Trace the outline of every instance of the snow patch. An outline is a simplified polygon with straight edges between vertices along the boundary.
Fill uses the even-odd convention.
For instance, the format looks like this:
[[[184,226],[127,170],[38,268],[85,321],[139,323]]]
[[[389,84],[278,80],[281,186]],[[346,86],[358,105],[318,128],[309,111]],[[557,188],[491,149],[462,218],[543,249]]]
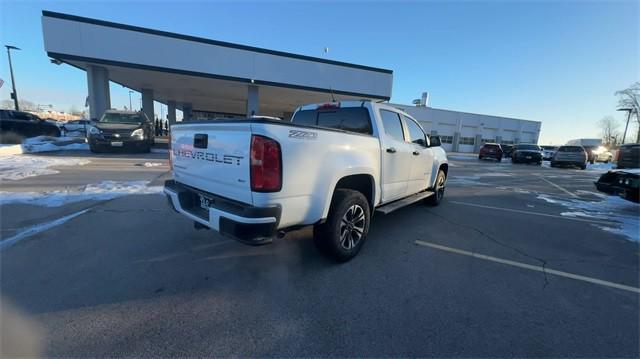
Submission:
[[[17,155],[11,155],[9,156],[3,156],[0,165],[0,180],[19,180],[30,177],[53,174],[60,172],[49,167],[72,166],[80,166],[88,164],[91,161],[84,159],[70,158],[33,156]]]
[[[50,207],[58,207],[70,203],[89,200],[98,201],[108,200],[129,195],[152,194],[160,194],[163,190],[163,186],[148,186],[148,181],[129,181],[125,182],[117,181],[103,181],[96,184],[91,184],[72,190],[67,190],[43,192],[0,192],[0,205],[13,204],[19,203]]]
[[[142,165],[145,167],[156,167],[165,165],[163,163],[151,162],[146,162]]]
[[[29,138],[23,141],[22,147],[25,153],[31,153],[70,150],[89,150],[89,145],[83,141],[81,143],[77,138],[67,137],[60,137],[38,136],[39,137]]]
[[[633,241],[640,241],[640,205],[631,202],[615,196],[600,197],[599,200],[592,201],[559,199],[545,194],[537,195],[537,198],[549,203],[561,205],[571,210],[560,214],[563,216],[572,217],[588,218],[611,223],[606,226],[600,225],[593,225],[599,228],[606,231],[622,235]]]
[[[0,155],[4,156],[21,154],[24,152],[21,145],[9,145],[4,144],[0,145]]]
[[[609,162],[610,163],[600,163],[596,162],[596,163],[587,165],[587,170],[589,171],[606,172],[609,170],[613,169],[613,163]]]

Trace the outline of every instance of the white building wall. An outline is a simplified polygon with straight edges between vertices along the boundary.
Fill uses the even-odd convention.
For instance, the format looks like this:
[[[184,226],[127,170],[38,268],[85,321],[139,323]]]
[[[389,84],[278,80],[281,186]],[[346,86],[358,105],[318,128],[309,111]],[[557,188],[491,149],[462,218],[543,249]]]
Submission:
[[[446,151],[463,152],[477,152],[483,142],[518,143],[538,143],[539,136],[542,122],[486,115],[423,107],[392,104],[394,106],[402,109],[419,121],[428,134],[438,134],[443,140],[443,147]]]

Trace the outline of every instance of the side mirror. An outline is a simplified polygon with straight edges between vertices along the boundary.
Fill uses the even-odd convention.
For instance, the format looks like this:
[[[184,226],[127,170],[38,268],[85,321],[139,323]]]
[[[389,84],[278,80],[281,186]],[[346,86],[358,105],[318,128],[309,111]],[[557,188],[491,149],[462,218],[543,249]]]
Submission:
[[[430,136],[430,147],[437,147],[441,146],[441,141],[439,136],[435,135],[434,136]]]

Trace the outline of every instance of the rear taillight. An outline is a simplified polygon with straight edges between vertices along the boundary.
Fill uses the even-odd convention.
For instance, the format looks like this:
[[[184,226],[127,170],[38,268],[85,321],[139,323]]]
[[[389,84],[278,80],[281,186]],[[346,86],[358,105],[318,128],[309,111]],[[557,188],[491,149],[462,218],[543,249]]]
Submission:
[[[282,175],[281,152],[280,146],[278,142],[267,137],[256,135],[252,135],[251,144],[251,167],[250,171],[251,179],[251,187],[252,191],[261,192],[271,192],[280,191],[282,184]]]
[[[316,109],[317,110],[330,110],[340,108],[341,106],[340,102],[329,102],[331,103],[326,103],[318,105]]]

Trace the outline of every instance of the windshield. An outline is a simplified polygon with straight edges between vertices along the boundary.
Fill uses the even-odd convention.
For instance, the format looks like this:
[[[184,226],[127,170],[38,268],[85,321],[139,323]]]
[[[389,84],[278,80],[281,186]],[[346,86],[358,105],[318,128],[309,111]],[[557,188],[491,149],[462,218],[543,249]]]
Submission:
[[[529,145],[526,144],[522,145],[517,145],[517,150],[527,150],[540,151],[540,147],[536,145]]]
[[[102,123],[114,123],[135,124],[139,124],[144,122],[144,118],[140,115],[136,113],[137,114],[115,113],[105,113],[102,118],[97,122]]]

